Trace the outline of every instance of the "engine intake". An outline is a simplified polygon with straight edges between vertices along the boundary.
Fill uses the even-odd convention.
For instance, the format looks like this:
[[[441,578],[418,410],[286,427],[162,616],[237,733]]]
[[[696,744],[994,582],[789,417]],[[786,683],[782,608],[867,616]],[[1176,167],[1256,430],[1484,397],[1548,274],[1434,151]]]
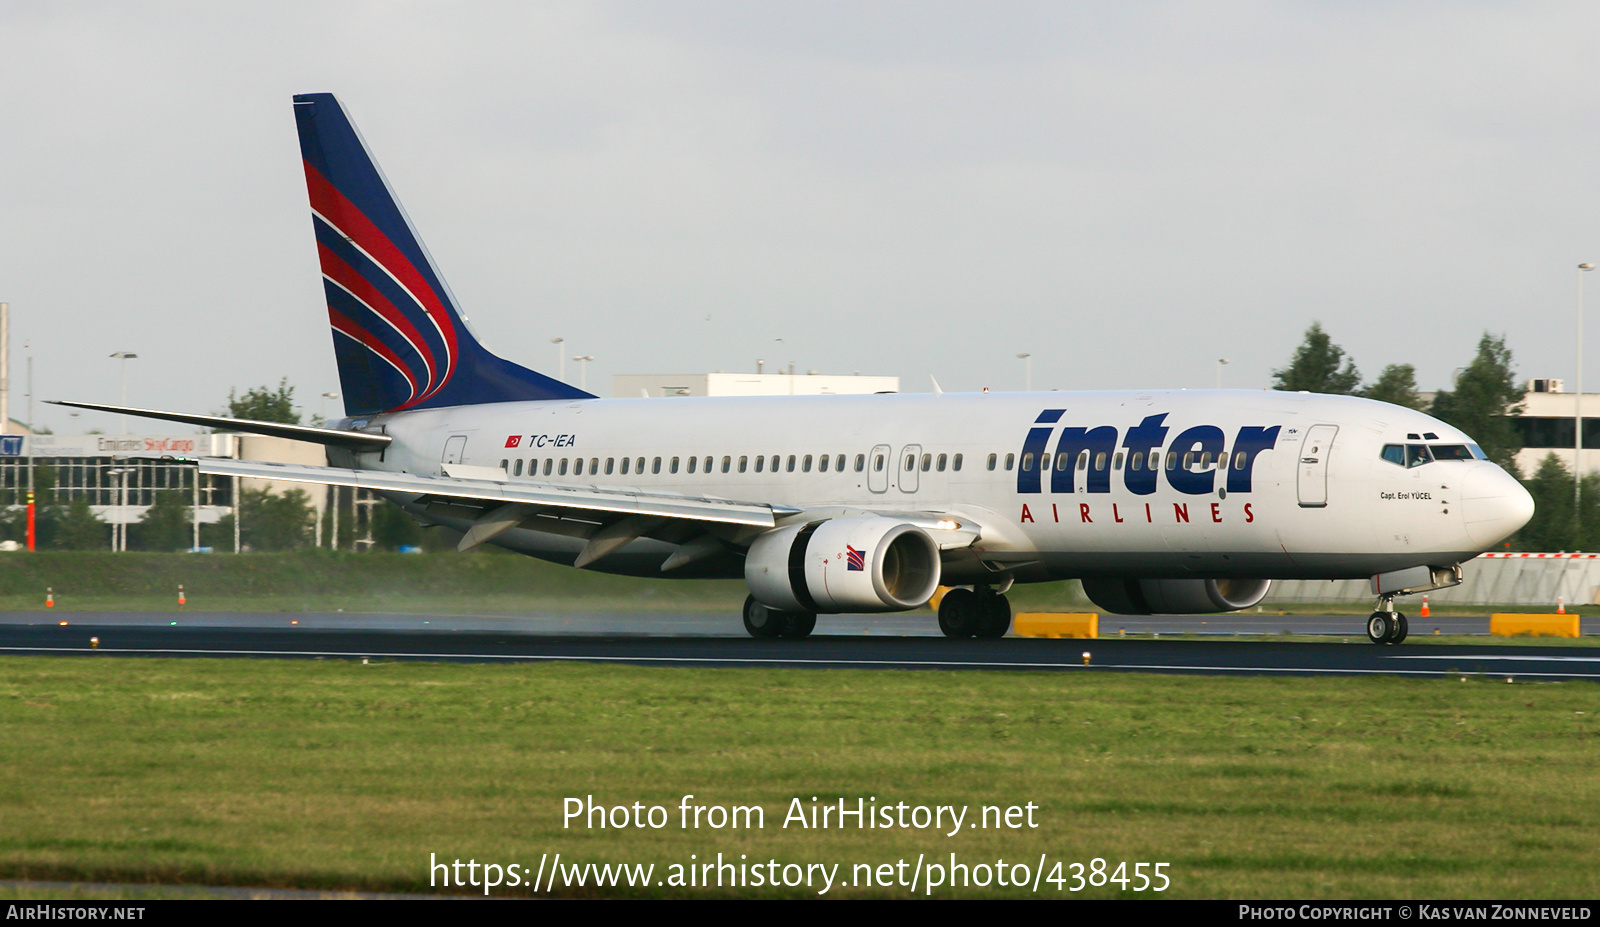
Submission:
[[[900,611],[920,607],[932,597],[942,574],[938,546],[922,529],[887,518],[875,516],[829,520],[781,528],[762,535],[750,546],[745,563],[745,576],[753,597],[763,604],[780,611],[820,613]]]
[[[1082,585],[1086,596],[1098,607],[1110,613],[1129,615],[1174,614],[1199,614],[1232,611],[1253,606],[1263,599],[1270,584],[1269,580],[1241,579],[1084,579]]]

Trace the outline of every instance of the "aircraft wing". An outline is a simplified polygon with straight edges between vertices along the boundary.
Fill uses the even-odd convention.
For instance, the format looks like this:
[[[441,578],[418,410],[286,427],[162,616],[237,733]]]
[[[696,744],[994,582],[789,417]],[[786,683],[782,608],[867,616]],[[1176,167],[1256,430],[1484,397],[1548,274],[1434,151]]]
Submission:
[[[203,474],[353,487],[376,491],[419,495],[428,511],[473,522],[460,544],[462,551],[479,545],[518,525],[586,539],[586,546],[575,565],[582,567],[640,537],[656,537],[683,545],[683,553],[662,567],[665,572],[721,548],[722,539],[743,547],[754,534],[776,527],[780,519],[804,514],[807,510],[787,505],[618,489],[506,480],[500,468],[444,464],[448,476],[439,476],[206,457],[195,460]],[[929,530],[941,551],[970,547],[982,529],[969,522],[960,524],[932,513],[884,513]]]
[[[800,511],[780,506],[626,490],[617,490],[451,476],[441,477],[416,474],[202,457],[197,462],[202,473],[260,479],[315,483],[436,497],[441,501],[458,501],[488,505],[518,503],[531,506],[616,515],[639,515],[774,528],[777,516]],[[493,468],[474,467],[453,469],[489,472],[500,472]]]

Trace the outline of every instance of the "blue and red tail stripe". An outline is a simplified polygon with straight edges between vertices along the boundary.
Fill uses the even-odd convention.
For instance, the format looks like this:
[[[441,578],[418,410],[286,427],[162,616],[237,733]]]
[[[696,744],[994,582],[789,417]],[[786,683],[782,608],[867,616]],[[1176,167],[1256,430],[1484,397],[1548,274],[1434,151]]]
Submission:
[[[325,292],[347,415],[518,400],[593,398],[591,394],[493,355],[474,338],[427,252],[341,105],[331,94],[296,95],[295,110]]]

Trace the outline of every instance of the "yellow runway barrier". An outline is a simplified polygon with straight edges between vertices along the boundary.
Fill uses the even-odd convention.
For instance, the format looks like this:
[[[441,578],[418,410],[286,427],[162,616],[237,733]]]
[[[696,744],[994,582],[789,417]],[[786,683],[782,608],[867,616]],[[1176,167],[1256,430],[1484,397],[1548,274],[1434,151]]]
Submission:
[[[1492,635],[1507,636],[1526,634],[1533,636],[1580,637],[1579,615],[1575,613],[1551,614],[1496,613],[1491,615],[1490,631]]]
[[[1013,634],[1024,637],[1057,638],[1098,638],[1098,614],[1094,613],[1019,613],[1013,618],[1012,629]]]

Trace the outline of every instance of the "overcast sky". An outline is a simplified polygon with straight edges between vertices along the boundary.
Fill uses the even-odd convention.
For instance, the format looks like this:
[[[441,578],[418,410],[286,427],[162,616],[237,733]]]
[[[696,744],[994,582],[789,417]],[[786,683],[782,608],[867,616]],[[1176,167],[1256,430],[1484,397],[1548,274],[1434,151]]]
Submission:
[[[1371,381],[1388,363],[1414,363],[1423,390],[1446,386],[1486,330],[1506,335],[1522,376],[1573,377],[1576,264],[1600,258],[1600,19],[1597,3],[852,3],[804,2],[592,3],[6,2],[0,5],[0,299],[12,304],[12,415],[25,419],[23,341],[32,342],[37,397],[118,402],[118,351],[128,351],[129,404],[201,412],[223,409],[229,391],[288,380],[308,414],[338,387],[290,104],[294,92],[333,91],[348,107],[483,341],[500,355],[554,374],[556,336],[570,355],[591,353],[590,389],[609,396],[611,374],[754,370],[756,359],[823,372],[900,375],[904,390],[1020,389],[1028,351],[1036,389],[1212,387],[1222,357],[1227,387],[1265,387],[1317,319]],[[38,420],[61,431],[116,427],[116,418],[40,406]],[[1600,387],[1600,312],[1588,328],[1590,389]]]

